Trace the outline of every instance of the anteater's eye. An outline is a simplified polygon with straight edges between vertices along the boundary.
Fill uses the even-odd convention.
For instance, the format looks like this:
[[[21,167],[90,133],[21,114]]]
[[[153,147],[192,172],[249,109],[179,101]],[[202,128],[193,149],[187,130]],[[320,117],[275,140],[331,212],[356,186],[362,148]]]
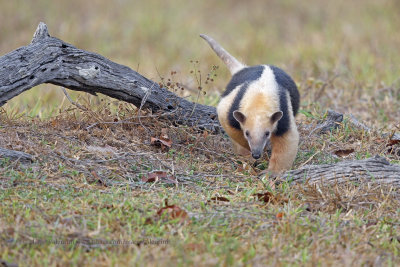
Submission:
[[[265,134],[267,138],[270,134],[270,133],[268,130]]]
[[[246,137],[249,137],[250,135],[249,131],[246,131],[245,133]]]

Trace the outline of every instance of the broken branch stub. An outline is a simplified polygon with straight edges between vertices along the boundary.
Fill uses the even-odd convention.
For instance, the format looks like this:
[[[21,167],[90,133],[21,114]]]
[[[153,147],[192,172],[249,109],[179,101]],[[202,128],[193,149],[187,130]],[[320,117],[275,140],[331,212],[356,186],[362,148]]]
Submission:
[[[168,118],[178,124],[193,126],[217,132],[221,131],[221,127],[218,121],[215,107],[198,104],[188,101],[161,87],[155,82],[150,80],[128,67],[113,62],[98,54],[79,49],[70,44],[49,35],[46,24],[40,22],[32,41],[29,45],[17,49],[5,55],[0,58],[0,106],[4,105],[7,101],[27,90],[42,83],[48,83],[61,86],[72,90],[85,92],[95,95],[99,93],[124,101],[131,103],[138,107],[142,105],[142,100],[147,94],[148,98],[142,106],[156,112],[168,113]]]

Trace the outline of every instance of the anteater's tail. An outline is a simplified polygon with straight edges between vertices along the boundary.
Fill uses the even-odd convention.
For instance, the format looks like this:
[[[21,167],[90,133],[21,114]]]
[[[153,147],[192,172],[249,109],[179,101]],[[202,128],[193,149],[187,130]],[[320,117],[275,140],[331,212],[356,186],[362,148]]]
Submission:
[[[200,33],[200,37],[207,41],[210,46],[226,65],[233,76],[236,72],[237,72],[245,67],[245,65],[240,62],[226,51],[222,46],[218,44],[215,40],[208,36]]]

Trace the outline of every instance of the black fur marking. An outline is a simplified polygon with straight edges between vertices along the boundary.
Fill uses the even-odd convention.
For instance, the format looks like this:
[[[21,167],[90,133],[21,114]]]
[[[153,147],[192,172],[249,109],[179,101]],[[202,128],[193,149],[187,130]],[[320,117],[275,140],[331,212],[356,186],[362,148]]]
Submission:
[[[235,97],[230,109],[228,113],[228,121],[231,127],[235,128],[236,129],[241,130],[240,123],[234,118],[233,113],[234,111],[239,109],[240,103],[249,85],[249,83],[247,82],[243,84],[239,90],[239,91]]]
[[[283,114],[282,118],[278,121],[277,128],[275,132],[276,137],[277,136],[281,136],[287,132],[289,130],[290,126],[290,119],[288,107],[287,90],[287,89],[278,84],[279,99],[280,109],[283,113]]]
[[[287,105],[287,102],[282,102],[283,99],[286,99],[286,93],[282,93],[287,90],[289,93],[291,101],[293,113],[294,117],[297,113],[299,108],[300,96],[299,92],[296,85],[289,75],[287,74],[281,69],[277,67],[269,65],[272,70],[274,74],[276,80],[279,86],[280,102],[281,105]],[[284,113],[285,115],[285,111],[282,110]],[[283,120],[284,118],[280,119]],[[281,95],[283,94],[284,96]]]
[[[247,67],[234,74],[232,77],[226,88],[226,89],[222,95],[223,98],[233,91],[236,87],[240,85],[240,84],[249,83],[256,80],[260,78],[263,72],[265,67],[260,65],[258,66]]]

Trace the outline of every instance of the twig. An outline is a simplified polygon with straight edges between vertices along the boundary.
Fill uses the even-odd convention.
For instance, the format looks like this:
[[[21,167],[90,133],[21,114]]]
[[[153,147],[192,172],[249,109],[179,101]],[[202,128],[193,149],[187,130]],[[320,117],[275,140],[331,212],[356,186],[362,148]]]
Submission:
[[[315,156],[323,151],[325,147],[325,143],[324,141],[323,146],[320,150],[315,153],[308,159],[297,168],[301,168],[303,167],[311,161]]]
[[[69,101],[70,101],[71,104],[84,111],[88,111],[88,109],[87,108],[72,100],[72,99],[64,87],[60,86],[60,87]]]
[[[361,128],[367,132],[370,132],[371,130],[371,128],[370,128],[363,123],[359,121],[351,114],[349,114],[349,120],[355,127],[360,128]]]
[[[142,108],[146,102],[149,96],[151,95],[152,89],[155,83],[153,82],[152,86],[149,88],[147,88],[147,90],[143,98],[142,98],[140,106],[138,112],[138,119],[140,124],[147,132],[151,134],[151,131],[146,127],[142,124],[140,116],[139,116],[142,109]],[[144,90],[143,86],[142,89]]]

